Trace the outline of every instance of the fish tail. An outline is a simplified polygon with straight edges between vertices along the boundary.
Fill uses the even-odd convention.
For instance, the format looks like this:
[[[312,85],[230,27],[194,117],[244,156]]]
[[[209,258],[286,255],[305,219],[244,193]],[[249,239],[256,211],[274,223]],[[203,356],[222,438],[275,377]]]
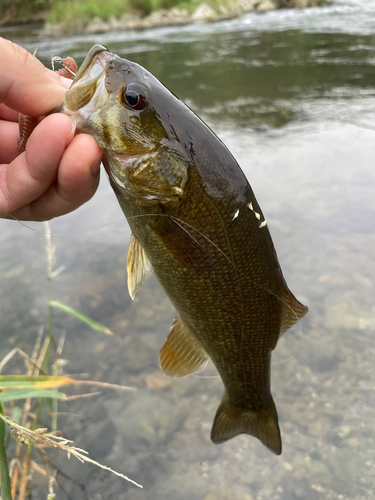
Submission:
[[[211,433],[211,439],[216,444],[224,442],[240,434],[244,433],[252,435],[256,437],[268,448],[277,455],[281,454],[282,448],[281,437],[278,422],[276,407],[273,400],[268,408],[257,411],[244,409],[236,407],[230,403],[228,396],[225,392],[222,401],[218,408],[214,421]]]

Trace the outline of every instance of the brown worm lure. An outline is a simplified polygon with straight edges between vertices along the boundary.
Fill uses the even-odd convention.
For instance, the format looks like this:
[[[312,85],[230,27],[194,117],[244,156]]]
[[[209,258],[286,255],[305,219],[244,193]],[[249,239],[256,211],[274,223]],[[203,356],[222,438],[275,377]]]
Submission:
[[[17,150],[21,152],[25,151],[27,141],[33,131],[39,123],[39,118],[35,117],[32,117],[19,113],[18,117],[19,131],[20,136],[17,145]],[[57,73],[62,76],[69,79],[73,79],[77,71],[78,66],[75,60],[71,57],[64,58],[59,57],[52,58],[52,63],[57,62],[62,64],[63,68],[59,69]]]

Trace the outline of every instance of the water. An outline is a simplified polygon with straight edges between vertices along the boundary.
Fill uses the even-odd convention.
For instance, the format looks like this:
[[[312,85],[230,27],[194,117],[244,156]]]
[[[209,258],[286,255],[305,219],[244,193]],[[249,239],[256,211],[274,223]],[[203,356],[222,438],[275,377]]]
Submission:
[[[87,373],[88,378],[138,387],[135,393],[106,392],[95,398],[62,404],[59,411],[72,414],[58,419],[65,435],[90,452],[91,457],[123,472],[144,485],[142,491],[105,472],[58,456],[58,499],[201,500],[367,500],[375,497],[375,374],[374,370],[375,186],[375,85],[375,0],[336,2],[333,6],[299,11],[276,11],[216,24],[45,40],[39,36],[38,28],[0,30],[1,34],[33,51],[37,45],[39,56],[47,65],[51,55],[71,55],[80,61],[94,43],[102,43],[120,55],[143,64],[195,110],[218,133],[242,166],[266,215],[287,282],[297,297],[311,308],[307,318],[282,337],[273,356],[272,389],[278,409],[284,449],[280,458],[272,455],[253,438],[242,435],[219,447],[212,444],[209,438],[211,423],[222,393],[221,379],[193,377],[173,381],[159,392],[149,389],[144,380],[158,369],[158,355],[175,313],[155,279],[149,279],[132,303],[126,289],[126,253],[130,232],[104,175],[96,197],[74,213],[51,222],[53,241],[57,248],[57,264],[67,267],[54,281],[54,297],[78,308],[111,328],[117,334],[112,339],[93,332],[62,313],[56,312],[55,333],[68,332],[64,350],[65,373]],[[30,353],[40,325],[46,322],[47,285],[43,225],[29,222],[31,229],[12,221],[1,221],[0,359],[16,345]],[[31,499],[45,498],[42,477],[35,472]],[[8,366],[8,372],[24,369],[16,360]],[[215,375],[211,365],[201,375]]]

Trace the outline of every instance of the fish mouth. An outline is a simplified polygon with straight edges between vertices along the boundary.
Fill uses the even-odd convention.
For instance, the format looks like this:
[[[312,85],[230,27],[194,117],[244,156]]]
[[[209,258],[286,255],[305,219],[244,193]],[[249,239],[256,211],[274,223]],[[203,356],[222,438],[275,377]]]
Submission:
[[[107,62],[113,55],[104,45],[97,44],[91,48],[79,69],[73,81],[73,85],[75,85],[86,76],[93,78],[97,77],[100,72],[101,74],[104,70]]]
[[[108,49],[98,44],[91,48],[76,75],[74,79],[71,87],[65,95],[61,110],[69,114],[76,113],[86,107],[90,103],[93,97],[96,93],[96,103],[92,103],[92,106],[99,105],[98,98],[100,102],[105,99],[103,84],[105,77],[107,62],[114,56]],[[97,89],[100,89],[101,99],[99,99]],[[85,114],[89,114],[88,109]]]

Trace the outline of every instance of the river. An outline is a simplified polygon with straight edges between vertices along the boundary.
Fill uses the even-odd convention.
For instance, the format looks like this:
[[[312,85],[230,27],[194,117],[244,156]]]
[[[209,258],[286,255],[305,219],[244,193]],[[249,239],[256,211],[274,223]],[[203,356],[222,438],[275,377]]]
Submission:
[[[368,500],[375,497],[375,307],[374,303],[375,257],[375,0],[343,0],[319,9],[274,11],[259,15],[251,13],[239,19],[204,25],[48,39],[42,38],[38,26],[0,29],[0,33],[34,52],[48,65],[51,55],[74,56],[80,63],[90,47],[100,42],[116,53],[144,65],[203,118],[231,150],[247,176],[267,219],[290,290],[310,309],[308,316],[282,337],[273,355],[272,390],[278,410],[283,441],[283,455],[275,457],[255,439],[243,434],[220,446],[213,445],[208,434],[222,394],[222,384],[211,365],[201,374],[170,382],[166,387],[150,388],[150,374],[157,381],[158,356],[175,313],[154,277],[150,278],[131,302],[126,287],[126,255],[130,231],[104,173],[97,195],[78,211],[51,222],[52,240],[56,248],[56,265],[66,269],[53,280],[53,297],[73,306],[109,327],[116,334],[109,338],[56,310],[53,330],[57,339],[65,331],[64,374],[83,374],[90,379],[137,387],[133,393],[103,390],[101,396],[60,404],[59,428],[91,457],[133,478],[144,486],[143,491],[108,473],[59,454],[56,499],[130,500]],[[43,224],[0,221],[0,360],[16,345],[30,354],[40,326],[47,323],[47,296],[45,230]],[[45,479],[35,471],[30,496],[33,500],[46,498]],[[25,372],[20,360],[10,362],[5,373]]]

